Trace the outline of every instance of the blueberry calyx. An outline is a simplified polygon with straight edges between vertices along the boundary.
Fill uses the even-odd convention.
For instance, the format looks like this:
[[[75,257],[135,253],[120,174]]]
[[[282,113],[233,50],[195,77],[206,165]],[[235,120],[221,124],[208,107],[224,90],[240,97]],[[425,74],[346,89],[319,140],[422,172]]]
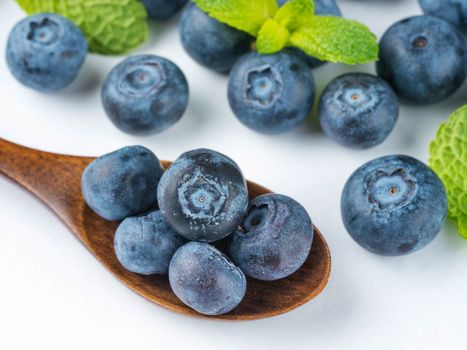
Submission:
[[[246,91],[247,99],[263,107],[268,107],[275,102],[276,99],[281,95],[282,85],[279,74],[269,65],[268,65],[251,70],[247,75],[248,82]]]
[[[195,219],[209,219],[220,214],[224,206],[229,195],[228,187],[221,184],[215,179],[211,179],[210,176],[203,174],[199,168],[194,171],[192,176],[188,175],[188,174],[183,177],[183,181],[178,190],[178,199],[184,214],[188,217]]]
[[[416,49],[422,49],[426,48],[428,44],[428,40],[426,37],[422,36],[417,36],[412,42],[412,46]]]
[[[39,22],[32,21],[29,25],[30,30],[27,35],[27,39],[36,43],[43,45],[49,45],[57,41],[59,34],[60,27],[53,21],[46,17]]]
[[[160,90],[166,83],[166,76],[165,71],[159,64],[147,62],[143,64],[132,64],[127,67],[126,72],[119,77],[118,84],[118,90],[124,94],[134,96],[144,96],[150,94],[151,92]]]
[[[404,169],[399,168],[391,172],[389,172],[378,169],[371,173],[365,181],[366,188],[365,191],[368,197],[368,201],[373,205],[376,210],[383,210],[387,209],[391,210],[403,207],[411,203],[415,196],[418,188],[417,181],[407,174]]]
[[[266,204],[253,204],[248,211],[246,216],[241,225],[242,233],[247,234],[250,230],[254,230],[262,227],[266,224],[270,211],[270,207]]]

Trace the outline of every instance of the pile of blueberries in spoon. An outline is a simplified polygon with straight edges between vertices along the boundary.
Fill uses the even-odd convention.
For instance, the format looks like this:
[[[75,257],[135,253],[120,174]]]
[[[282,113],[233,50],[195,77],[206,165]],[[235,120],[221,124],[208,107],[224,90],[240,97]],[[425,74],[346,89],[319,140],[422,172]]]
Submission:
[[[332,80],[319,98],[319,119],[324,133],[333,140],[347,147],[363,149],[373,147],[383,142],[392,131],[398,118],[398,97],[413,103],[426,105],[441,101],[453,94],[465,80],[467,71],[465,60],[467,48],[462,32],[466,29],[467,7],[457,0],[440,1],[419,0],[426,15],[407,18],[392,25],[381,38],[379,60],[376,65],[378,76],[360,73],[350,73]],[[257,132],[272,134],[288,132],[305,122],[312,110],[316,93],[312,70],[324,63],[294,48],[287,48],[276,54],[262,55],[254,51],[254,37],[219,22],[202,11],[192,2],[184,8],[179,25],[181,41],[186,51],[195,61],[216,72],[229,75],[227,98],[233,112],[240,122]],[[102,87],[102,102],[107,116],[122,131],[133,134],[150,134],[164,131],[177,122],[185,112],[189,97],[188,84],[182,71],[171,60],[151,55],[134,55],[124,60],[110,72]],[[56,14],[39,14],[20,21],[10,33],[7,50],[7,62],[13,75],[23,84],[37,90],[49,92],[61,90],[70,84],[79,72],[87,51],[85,38],[73,23]],[[150,17],[161,20],[172,18],[188,1],[143,0]],[[315,0],[315,15],[342,16],[334,0]],[[278,0],[280,6],[287,0]]]
[[[246,182],[237,164],[227,156],[211,150],[199,149],[184,153],[164,172],[158,158],[147,148],[140,146],[129,146],[98,158],[85,169],[82,176],[82,193],[87,204],[99,215],[108,220],[122,220],[116,232],[114,242],[116,256],[122,265],[131,272],[147,275],[155,274],[168,275],[172,290],[182,302],[199,312],[208,315],[219,315],[230,311],[240,303],[246,293],[247,283],[245,275],[260,280],[271,281],[287,277],[299,269],[308,257],[313,239],[313,227],[310,217],[301,205],[289,197],[277,194],[267,194],[249,200]],[[227,246],[227,251],[232,261],[211,244],[224,239]]]
[[[229,312],[241,302],[247,288],[245,275],[260,280],[283,279],[299,269],[309,254],[313,236],[313,226],[304,208],[290,197],[270,193],[249,201],[245,180],[239,168],[230,158],[211,150],[201,149],[184,153],[164,172],[156,156],[144,147],[132,145],[96,159],[83,173],[82,188],[86,203],[99,215],[108,220],[123,220],[115,233],[115,251],[120,263],[130,271],[141,274],[168,274],[172,290],[184,303],[203,314],[214,315]],[[376,146],[386,139],[396,124],[399,112],[398,98],[425,105],[442,101],[454,93],[465,80],[467,72],[466,56],[467,46],[462,30],[467,29],[467,7],[456,0],[439,1],[419,0],[426,15],[411,17],[397,22],[386,31],[381,40],[377,74],[351,73],[336,78],[327,85],[319,99],[318,114],[323,131],[331,139],[346,147],[364,149]],[[180,23],[181,41],[187,53],[200,64],[221,74],[229,74],[227,95],[232,111],[241,123],[258,132],[272,134],[287,132],[301,125],[311,113],[316,93],[312,69],[325,63],[290,48],[271,55],[262,55],[254,51],[254,38],[215,20],[190,3],[183,11]],[[433,240],[443,225],[447,210],[446,192],[438,176],[420,161],[402,154],[373,159],[355,171],[345,185],[341,200],[342,219],[349,234],[365,249],[383,255],[401,255],[421,249]],[[124,60],[109,73],[102,87],[102,102],[106,114],[119,129],[130,134],[150,134],[166,130],[184,115],[189,99],[189,90],[186,78],[176,64],[164,58],[151,55],[133,55]],[[87,52],[86,40],[78,28],[68,20],[56,14],[39,14],[20,21],[9,34],[6,57],[9,68],[18,81],[31,88],[46,92],[58,91],[69,85],[76,78]],[[187,1],[144,0],[150,15],[159,19],[171,18]],[[316,14],[341,16],[334,0],[315,0]],[[228,258],[211,243],[226,240]]]

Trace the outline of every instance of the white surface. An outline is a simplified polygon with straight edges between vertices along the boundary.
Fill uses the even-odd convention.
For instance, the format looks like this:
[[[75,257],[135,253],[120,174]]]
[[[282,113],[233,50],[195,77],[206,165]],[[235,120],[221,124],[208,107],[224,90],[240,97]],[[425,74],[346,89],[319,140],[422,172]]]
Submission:
[[[332,277],[324,292],[306,305],[285,315],[255,322],[229,323],[195,319],[173,313],[150,303],[132,292],[115,279],[95,260],[46,207],[24,190],[0,176],[0,349],[139,349],[321,349],[465,349],[467,345],[467,242],[459,238],[450,222],[431,246],[413,255],[395,258],[384,258],[366,252],[351,240],[341,223],[339,205],[340,193],[347,178],[361,164],[378,156],[394,153],[405,153],[426,161],[428,145],[438,126],[452,111],[466,102],[467,84],[453,97],[439,105],[423,108],[403,106],[397,127],[384,144],[369,151],[351,151],[336,145],[309,126],[282,136],[274,137],[258,135],[242,126],[230,112],[226,97],[226,79],[198,66],[182,51],[175,22],[153,27],[150,41],[137,51],[159,54],[174,60],[186,73],[191,89],[189,110],[180,123],[163,134],[144,138],[131,137],[121,133],[107,120],[100,105],[99,92],[103,77],[121,59],[89,55],[77,81],[65,92],[55,95],[44,95],[25,89],[12,78],[5,65],[4,48],[9,30],[24,15],[12,0],[2,0],[0,4],[0,137],[44,150],[81,155],[98,155],[128,144],[145,144],[163,159],[174,159],[183,151],[202,146],[216,149],[229,155],[239,163],[247,177],[277,191],[294,197],[305,206],[329,243],[333,259]],[[380,36],[388,26],[397,20],[420,11],[415,0],[359,1],[342,0],[338,2],[346,17],[361,20]],[[328,65],[315,72],[319,93],[330,79],[346,71],[374,71],[373,65],[354,67]]]

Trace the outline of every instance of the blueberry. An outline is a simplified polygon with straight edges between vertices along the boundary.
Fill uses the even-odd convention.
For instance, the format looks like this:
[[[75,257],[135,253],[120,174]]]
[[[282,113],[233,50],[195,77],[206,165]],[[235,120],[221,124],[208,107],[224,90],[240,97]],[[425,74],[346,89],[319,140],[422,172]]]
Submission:
[[[17,23],[10,33],[7,44],[6,53],[7,64],[12,74],[19,82],[28,87],[42,92],[55,92],[63,89],[72,83],[76,77],[84,61],[88,48],[86,40],[78,27],[66,18],[56,14],[38,14],[24,19]]]
[[[246,275],[256,279],[269,281],[283,278],[290,275],[300,268],[307,258],[311,248],[313,237],[313,228],[311,220],[305,209],[297,202],[289,197],[277,194],[266,194],[253,199],[249,207],[248,212],[241,225],[241,229],[234,233],[228,248],[229,254],[234,262],[239,266]]]
[[[87,166],[82,175],[82,191],[84,199],[90,208],[102,217],[108,220],[121,220],[127,217],[144,213],[157,203],[157,186],[163,170],[158,158],[147,148],[140,146],[128,146],[98,158]]]
[[[321,96],[319,106],[319,115],[321,126],[328,137],[345,146],[353,148],[369,148],[377,145],[384,141],[393,129],[398,117],[398,101],[396,95],[388,84],[379,77],[363,73],[350,73],[341,76],[330,82]]]
[[[378,74],[390,84],[398,95],[413,102],[421,104],[432,104],[443,100],[456,91],[465,79],[466,75],[466,42],[459,30],[444,20],[429,16],[414,16],[396,23],[387,30],[380,42],[379,60],[377,64]]]
[[[457,26],[464,30],[467,30],[467,2],[464,0],[446,0],[442,1],[438,0],[418,0],[425,14],[441,18],[446,20],[452,24]]]
[[[373,253],[384,255],[398,255],[407,254],[418,250],[428,245],[436,236],[441,229],[445,220],[447,212],[447,199],[444,187],[437,175],[423,163],[411,157],[402,155],[392,155],[375,159],[363,165],[352,174],[344,188],[341,200],[341,209],[344,225],[351,236],[359,245]]]
[[[314,0],[315,15],[339,16],[341,16],[341,12],[335,0]],[[282,6],[290,0],[277,0],[278,6]]]
[[[315,11],[315,15],[330,16],[341,17],[341,11],[337,5],[335,0],[314,0]],[[307,55],[302,51],[298,49],[294,48],[293,49],[300,57],[306,61],[310,68],[316,68],[322,65],[326,62],[313,57]],[[277,3],[281,6],[285,4],[289,0],[277,0]]]
[[[162,275],[167,274],[170,262],[177,249],[185,243],[185,239],[177,234],[166,222],[160,211],[153,211],[140,216],[126,218],[119,226],[116,232],[114,240],[115,253],[120,263],[129,271],[145,275],[158,274]]]
[[[269,55],[263,55],[253,52],[244,55],[235,65],[230,73],[228,91],[229,103],[234,113],[239,120],[248,127],[256,131],[269,134],[276,134],[286,132],[295,128],[304,122],[310,113],[314,102],[315,89],[313,76],[307,64],[290,50],[284,50],[275,54]]]
[[[137,55],[128,58],[119,64],[110,72],[105,81],[102,90],[102,102],[107,115],[118,128],[127,133],[140,135],[161,132],[179,121],[186,109],[188,101],[188,85],[183,73],[173,62],[161,57],[149,55]]]
[[[235,162],[224,155],[214,151],[205,149],[199,149],[184,153],[169,167],[160,180],[158,188],[158,199],[159,207],[169,223],[178,233],[191,240],[210,242],[222,239],[234,231],[238,226],[246,212],[248,204],[248,193],[245,180],[240,170]]]
[[[204,66],[220,73],[228,73],[237,60],[244,54],[250,51],[254,38],[248,34],[226,25],[209,16],[192,3],[184,11],[181,19],[180,28],[181,41],[186,51],[195,61]]]
[[[186,4],[188,0],[141,0],[145,6],[148,12],[149,17],[158,20],[167,20],[171,18]]]
[[[241,301],[245,295],[246,287],[246,278],[242,271],[237,267],[217,249],[206,243],[190,242],[178,249],[173,258],[170,264],[169,271],[169,279],[172,290],[183,303],[200,313],[208,315],[218,315],[226,313],[234,309]]]

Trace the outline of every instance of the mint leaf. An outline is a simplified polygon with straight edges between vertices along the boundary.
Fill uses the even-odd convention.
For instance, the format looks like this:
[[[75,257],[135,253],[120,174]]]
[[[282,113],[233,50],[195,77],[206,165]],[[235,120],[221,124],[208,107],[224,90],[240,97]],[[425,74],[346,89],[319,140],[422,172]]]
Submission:
[[[271,54],[282,50],[288,43],[291,32],[307,24],[314,17],[314,1],[310,0],[290,0],[281,7],[276,13],[273,19],[268,19],[261,28],[257,40],[257,51],[263,54]]]
[[[436,135],[435,139],[430,145],[430,155],[429,164],[441,179],[445,186],[448,196],[449,208],[448,212],[449,216],[457,220],[457,224],[458,230],[461,236],[467,239],[467,158],[466,154],[467,146],[467,104],[453,113],[447,122],[442,123]]]
[[[307,24],[313,18],[314,14],[314,0],[290,0],[282,6],[277,12],[273,19],[279,23],[290,31],[294,31],[303,26]]]
[[[350,64],[366,63],[377,59],[379,46],[376,41],[376,36],[364,25],[358,22],[338,17],[324,16],[315,16],[308,23],[291,34],[289,41],[290,44],[299,48],[307,54],[324,61],[339,62]]]
[[[290,0],[279,9],[275,0],[193,0],[202,10],[221,22],[257,37],[257,51],[262,54],[271,54],[279,51],[288,45],[297,47],[309,55],[325,61],[340,62],[350,64],[365,63],[378,59],[378,46],[375,35],[371,33],[367,27],[355,21],[334,17],[314,16],[314,0]]]
[[[193,0],[198,6],[202,10],[219,21],[237,29],[244,31],[254,36],[257,36],[262,26],[268,19],[272,18],[279,8],[275,0]]]
[[[258,36],[256,45],[257,51],[263,54],[268,54],[277,52],[283,49],[287,43],[290,35],[289,31],[283,26],[274,20],[270,19],[265,22],[260,31]]]
[[[98,53],[111,55],[124,53],[137,46],[146,40],[148,31],[147,19],[147,13],[143,4],[137,0],[17,0],[18,4],[26,11],[28,15],[47,12],[56,13],[60,14],[69,19],[79,26],[88,40],[90,51]]]

